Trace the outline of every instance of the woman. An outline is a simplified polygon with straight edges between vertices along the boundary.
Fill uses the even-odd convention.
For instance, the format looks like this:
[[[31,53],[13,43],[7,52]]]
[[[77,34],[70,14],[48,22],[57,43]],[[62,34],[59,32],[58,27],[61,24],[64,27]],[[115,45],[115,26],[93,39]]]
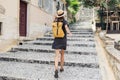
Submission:
[[[59,59],[58,61],[59,57],[59,54],[61,54],[60,60],[61,58],[60,63],[60,72],[63,72],[64,70],[63,65],[64,67],[64,50],[66,50],[67,42],[67,34],[68,32],[69,36],[72,36],[72,34],[69,29],[68,26],[67,22],[64,18],[65,13],[64,12],[63,10],[58,10],[57,13],[57,15],[54,21],[57,22],[63,22],[63,26],[62,27],[64,34],[65,34],[63,38],[55,38],[53,44],[52,45],[52,49],[55,49],[55,73],[54,77],[57,78],[58,78],[58,63]]]

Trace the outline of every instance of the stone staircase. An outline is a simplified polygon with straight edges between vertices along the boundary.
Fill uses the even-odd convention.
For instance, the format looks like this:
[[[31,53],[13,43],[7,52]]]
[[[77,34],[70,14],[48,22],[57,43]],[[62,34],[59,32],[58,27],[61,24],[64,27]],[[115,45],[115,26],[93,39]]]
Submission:
[[[55,80],[53,74],[54,76],[54,58],[55,54],[54,51],[51,46],[53,41],[52,33],[50,32],[51,33],[46,35],[42,38],[37,38],[36,40],[32,41],[26,41],[21,44],[23,45],[19,45],[13,48],[9,52],[0,54],[0,76],[1,76],[0,80]],[[67,48],[67,49],[65,52],[65,64],[64,69],[66,70],[62,73],[59,72],[59,80],[102,80],[99,66],[97,54],[95,47],[94,35],[92,31],[92,29],[88,29],[76,28],[71,27],[71,31],[73,34],[73,36],[72,37],[68,37]],[[79,25],[75,24],[74,27],[77,25],[77,26]]]

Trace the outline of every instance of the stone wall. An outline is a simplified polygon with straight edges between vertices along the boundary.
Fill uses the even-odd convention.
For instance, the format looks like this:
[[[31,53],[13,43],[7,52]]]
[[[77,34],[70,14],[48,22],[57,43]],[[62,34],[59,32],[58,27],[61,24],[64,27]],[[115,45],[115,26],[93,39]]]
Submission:
[[[108,51],[107,57],[112,68],[116,78],[116,80],[120,80],[120,51],[119,51],[112,46],[108,46],[110,47],[106,47],[107,53]]]
[[[116,80],[120,80],[120,51],[114,48],[114,40],[110,38],[105,36],[105,32],[100,32],[99,37],[100,35],[100,37],[104,43],[105,45],[105,49],[107,52],[107,54],[106,55],[110,65],[114,73]]]

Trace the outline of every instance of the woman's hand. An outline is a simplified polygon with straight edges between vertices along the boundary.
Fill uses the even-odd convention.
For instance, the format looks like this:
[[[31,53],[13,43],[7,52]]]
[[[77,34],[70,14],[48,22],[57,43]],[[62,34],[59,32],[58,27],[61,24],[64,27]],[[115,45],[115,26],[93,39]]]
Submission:
[[[68,35],[68,36],[72,36],[72,35],[71,31]]]
[[[65,28],[68,34],[68,36],[72,36],[72,34],[69,29],[67,25],[65,25]]]

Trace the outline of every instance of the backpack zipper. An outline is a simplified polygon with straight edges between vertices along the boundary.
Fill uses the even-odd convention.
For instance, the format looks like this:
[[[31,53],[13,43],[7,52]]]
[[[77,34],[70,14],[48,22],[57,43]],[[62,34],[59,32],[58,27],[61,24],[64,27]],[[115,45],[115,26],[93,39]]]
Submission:
[[[57,23],[57,36],[58,34],[58,21]]]

